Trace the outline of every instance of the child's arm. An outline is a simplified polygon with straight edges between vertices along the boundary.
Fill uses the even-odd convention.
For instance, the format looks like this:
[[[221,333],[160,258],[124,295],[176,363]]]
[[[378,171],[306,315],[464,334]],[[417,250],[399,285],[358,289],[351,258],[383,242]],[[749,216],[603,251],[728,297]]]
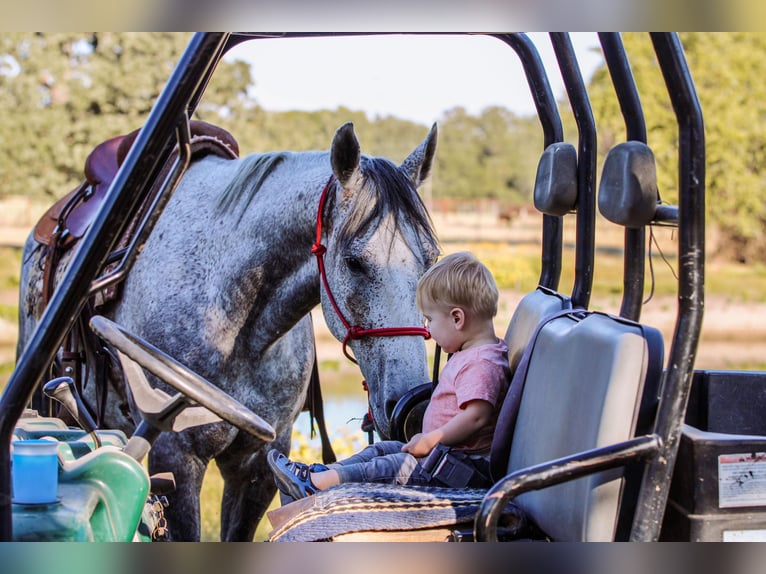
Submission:
[[[428,433],[418,433],[407,443],[402,448],[402,452],[408,452],[414,456],[419,457],[426,456],[439,443],[449,446],[461,443],[487,424],[493,414],[493,406],[488,401],[477,399],[467,403],[461,411],[441,427]]]

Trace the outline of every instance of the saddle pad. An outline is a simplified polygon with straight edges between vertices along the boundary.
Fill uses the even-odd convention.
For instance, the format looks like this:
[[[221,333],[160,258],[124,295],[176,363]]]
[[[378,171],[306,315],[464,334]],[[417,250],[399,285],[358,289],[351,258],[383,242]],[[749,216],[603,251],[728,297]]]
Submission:
[[[352,532],[415,530],[471,523],[486,493],[484,489],[461,489],[413,486],[404,486],[374,483],[349,483],[340,485],[299,500],[268,513],[268,518],[274,528],[268,537],[271,542],[305,541],[321,541]],[[523,522],[523,516],[513,504],[509,504],[502,522],[514,525],[518,522]]]

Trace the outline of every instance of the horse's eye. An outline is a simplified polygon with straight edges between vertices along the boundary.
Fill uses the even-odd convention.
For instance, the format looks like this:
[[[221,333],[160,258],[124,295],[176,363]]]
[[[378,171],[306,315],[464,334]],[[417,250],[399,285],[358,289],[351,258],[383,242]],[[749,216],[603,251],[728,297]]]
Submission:
[[[348,269],[353,273],[364,273],[364,266],[360,260],[355,257],[349,256],[344,258],[344,261]]]

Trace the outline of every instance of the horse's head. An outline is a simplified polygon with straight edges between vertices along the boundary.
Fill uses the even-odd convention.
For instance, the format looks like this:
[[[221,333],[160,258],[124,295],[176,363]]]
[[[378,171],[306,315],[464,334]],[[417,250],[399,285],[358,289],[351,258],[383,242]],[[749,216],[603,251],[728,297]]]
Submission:
[[[331,161],[335,180],[331,185],[324,210],[326,275],[331,294],[322,288],[322,306],[329,328],[336,338],[347,342],[358,362],[369,389],[371,410],[377,432],[384,438],[390,435],[389,421],[395,404],[409,388],[430,380],[423,334],[398,334],[390,336],[390,332],[356,335],[356,329],[384,329],[423,326],[423,319],[416,306],[415,293],[418,279],[438,256],[438,246],[429,217],[417,190],[429,174],[436,147],[436,124],[425,139],[398,167],[386,159],[363,157],[351,122],[338,129],[332,142]]]

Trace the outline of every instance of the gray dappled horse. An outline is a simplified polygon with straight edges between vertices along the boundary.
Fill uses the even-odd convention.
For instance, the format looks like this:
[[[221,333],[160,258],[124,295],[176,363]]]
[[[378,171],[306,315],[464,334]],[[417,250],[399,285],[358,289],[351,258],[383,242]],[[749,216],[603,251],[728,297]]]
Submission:
[[[405,391],[430,379],[423,337],[405,336],[369,337],[359,330],[424,325],[413,296],[419,276],[437,259],[438,247],[429,218],[417,190],[431,170],[436,144],[436,126],[399,167],[386,159],[363,156],[351,122],[337,129],[330,152],[277,152],[230,160],[209,156],[191,164],[127,277],[111,317],[126,329],[142,337],[220,387],[274,426],[278,438],[269,445],[225,423],[210,424],[176,433],[162,433],[149,454],[150,472],[173,471],[177,485],[166,513],[174,540],[200,539],[199,494],[206,466],[214,458],[224,479],[221,540],[250,540],[276,490],[264,457],[272,446],[288,453],[292,426],[303,406],[314,359],[313,333],[310,312],[320,301],[331,333],[351,348],[369,388],[370,409],[379,435],[387,437],[392,407]],[[23,349],[38,318],[31,312],[40,286],[39,246],[31,236],[25,247],[21,281],[19,350]],[[138,417],[113,377],[104,428],[120,428],[130,434]],[[316,258],[325,250],[323,261],[332,295],[321,287]],[[86,386],[85,398],[94,404],[93,384]],[[325,189],[323,210],[317,207]]]

